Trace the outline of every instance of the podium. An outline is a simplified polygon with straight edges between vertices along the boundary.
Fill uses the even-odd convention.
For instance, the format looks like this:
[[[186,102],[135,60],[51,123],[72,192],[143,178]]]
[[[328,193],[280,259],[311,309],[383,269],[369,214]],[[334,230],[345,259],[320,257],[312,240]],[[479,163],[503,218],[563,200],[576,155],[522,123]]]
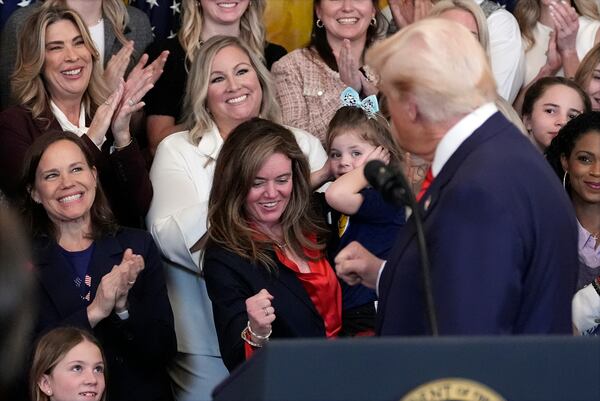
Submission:
[[[591,337],[533,336],[479,337],[360,338],[329,340],[274,340],[239,367],[213,391],[214,401],[451,401],[600,401],[600,339]]]

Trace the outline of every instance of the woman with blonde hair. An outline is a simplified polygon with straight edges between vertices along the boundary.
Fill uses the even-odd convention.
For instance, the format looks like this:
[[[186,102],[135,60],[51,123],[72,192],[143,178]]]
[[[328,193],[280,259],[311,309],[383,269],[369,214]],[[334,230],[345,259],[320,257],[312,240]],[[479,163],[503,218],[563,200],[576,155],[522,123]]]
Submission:
[[[527,86],[541,77],[557,75],[573,77],[581,60],[600,38],[600,6],[593,0],[558,1],[554,0],[518,0],[514,13],[520,27],[525,49],[526,68],[524,86]]]
[[[224,141],[235,127],[248,120],[259,116],[276,122],[280,121],[280,111],[274,96],[269,72],[257,54],[252,51],[242,39],[230,36],[214,36],[201,46],[191,66],[184,105],[185,115],[184,130],[173,134],[163,140],[158,147],[150,175],[156,193],[145,220],[165,259],[167,282],[174,312],[179,352],[169,369],[177,400],[210,400],[212,390],[228,373],[221,359],[213,319],[211,305],[201,273],[202,265],[199,258],[207,228],[208,197],[213,180],[216,160]],[[326,155],[318,140],[302,130],[292,129],[300,147],[308,157],[312,170],[320,169],[326,161]]]
[[[442,0],[435,3],[428,16],[445,18],[455,20],[460,19],[463,21],[468,21],[468,25],[463,23],[473,34],[477,38],[488,57],[490,57],[489,40],[489,36],[486,17],[480,6],[472,0]]]
[[[585,90],[590,99],[593,112],[594,111],[600,111],[600,44],[597,44],[590,50],[581,62],[574,78],[575,82]]]
[[[148,45],[153,41],[152,30],[147,16],[139,9],[129,6],[121,0],[95,0],[87,1],[65,0],[45,0],[33,4],[27,7],[20,8],[11,14],[3,29],[0,44],[0,53],[4,55],[0,60],[0,97],[2,110],[14,102],[14,97],[10,97],[9,79],[15,67],[18,39],[18,33],[22,31],[23,25],[29,16],[42,6],[51,7],[61,6],[71,8],[79,14],[87,27],[98,54],[99,64],[105,68],[103,73],[109,87],[114,90],[118,84],[120,78],[138,62]]]
[[[111,205],[121,224],[137,226],[148,209],[152,194],[152,188],[141,152],[133,139],[129,124],[132,114],[143,107],[142,97],[151,88],[154,77],[137,66],[133,78],[126,83],[121,80],[116,90],[111,94],[104,84],[97,61],[99,57],[86,26],[80,16],[70,8],[45,6],[36,8],[22,28],[29,34],[20,36],[17,59],[13,81],[13,91],[18,104],[0,112],[0,188],[9,199],[15,199],[18,186],[18,181],[25,153],[34,140],[49,131],[71,131],[81,137],[92,154],[100,171],[100,179],[105,187]]]
[[[231,7],[225,7],[213,0],[182,0],[182,23],[177,36],[154,45],[151,54],[167,49],[170,53],[170,57],[165,66],[165,71],[162,78],[148,96],[147,119],[147,131],[150,149],[153,154],[160,141],[170,134],[180,130],[183,117],[182,113],[185,84],[190,67],[203,43],[215,35],[237,36],[270,68],[273,63],[286,54],[286,50],[278,45],[266,42],[263,16],[267,0],[242,0],[229,3]]]

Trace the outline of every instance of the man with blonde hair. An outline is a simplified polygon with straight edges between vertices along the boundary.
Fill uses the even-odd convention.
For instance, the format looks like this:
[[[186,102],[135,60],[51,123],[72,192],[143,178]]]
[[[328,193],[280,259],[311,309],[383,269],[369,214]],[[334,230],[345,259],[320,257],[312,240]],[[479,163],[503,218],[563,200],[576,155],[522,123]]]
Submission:
[[[567,197],[547,163],[521,133],[499,113],[494,104],[495,84],[483,50],[468,30],[454,22],[433,18],[414,23],[376,46],[367,53],[366,61],[381,74],[381,89],[387,99],[398,141],[402,147],[433,164],[419,204],[429,251],[432,295],[440,334],[498,334],[571,333],[570,301],[575,288],[577,269],[577,231],[575,218]],[[337,255],[336,264],[337,273],[350,284],[360,282],[378,290],[379,298],[377,333],[381,335],[415,335],[432,333],[432,328],[427,318],[425,297],[414,218],[401,231],[387,263],[375,257],[357,243],[352,243]]]

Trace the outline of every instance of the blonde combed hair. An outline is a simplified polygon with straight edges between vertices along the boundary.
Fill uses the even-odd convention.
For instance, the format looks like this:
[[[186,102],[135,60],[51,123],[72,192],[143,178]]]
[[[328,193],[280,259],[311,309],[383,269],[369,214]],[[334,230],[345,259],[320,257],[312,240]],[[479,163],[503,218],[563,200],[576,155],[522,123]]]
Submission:
[[[102,10],[103,16],[107,18],[114,29],[115,36],[120,43],[124,45],[128,42],[124,34],[125,28],[129,21],[129,17],[125,3],[121,0],[102,0]],[[55,7],[60,6],[67,7],[66,0],[46,0],[43,4],[43,6]]]
[[[26,21],[19,36],[15,69],[11,77],[12,91],[17,103],[30,110],[34,119],[40,117],[50,106],[50,96],[42,76],[45,58],[46,29],[52,24],[62,20],[70,21],[77,27],[83,39],[86,48],[90,51],[92,59],[92,71],[89,83],[82,99],[87,116],[92,117],[98,107],[108,96],[108,92],[104,84],[99,66],[99,55],[94,45],[88,30],[81,18],[76,12],[63,6],[54,6],[48,5],[37,9]]]
[[[488,57],[490,57],[489,40],[489,35],[487,23],[487,20],[483,11],[479,5],[472,0],[441,0],[434,5],[429,14],[429,16],[434,17],[439,16],[447,11],[454,10],[462,10],[471,14],[475,20],[478,30],[478,38],[481,45]]]
[[[486,56],[480,44],[465,27],[455,22],[437,18],[427,18],[410,25],[382,42],[376,44],[367,53],[368,63],[380,73],[381,83],[386,89],[386,94],[400,99],[410,95],[417,104],[420,115],[428,122],[437,123],[460,115],[467,114],[484,104],[495,100],[497,96],[495,82]]]
[[[190,65],[193,62],[201,45],[201,35],[203,27],[203,14],[201,5],[199,0],[182,0],[182,20],[180,28],[177,35],[180,43],[186,55],[186,59]],[[265,29],[262,19],[266,6],[266,0],[252,0],[240,20],[240,37],[248,46],[251,50],[255,53],[264,61]]]
[[[207,101],[209,81],[214,59],[218,52],[227,47],[232,46],[239,48],[247,54],[259,80],[262,91],[262,98],[260,112],[261,117],[277,123],[281,121],[281,112],[275,96],[271,75],[260,59],[240,38],[220,35],[211,38],[201,47],[196,60],[192,65],[187,81],[183,107],[184,123],[189,132],[190,143],[197,145],[206,131],[210,130],[215,123],[207,107]]]

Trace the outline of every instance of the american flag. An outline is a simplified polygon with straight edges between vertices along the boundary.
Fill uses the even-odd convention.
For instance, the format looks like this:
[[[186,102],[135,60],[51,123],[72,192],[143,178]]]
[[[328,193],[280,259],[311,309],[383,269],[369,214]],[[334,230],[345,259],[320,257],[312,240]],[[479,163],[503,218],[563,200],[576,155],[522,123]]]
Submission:
[[[177,31],[180,25],[181,7],[182,0],[132,0],[129,4],[145,12],[149,17],[153,32],[156,41],[160,41],[164,39],[176,36]]]

